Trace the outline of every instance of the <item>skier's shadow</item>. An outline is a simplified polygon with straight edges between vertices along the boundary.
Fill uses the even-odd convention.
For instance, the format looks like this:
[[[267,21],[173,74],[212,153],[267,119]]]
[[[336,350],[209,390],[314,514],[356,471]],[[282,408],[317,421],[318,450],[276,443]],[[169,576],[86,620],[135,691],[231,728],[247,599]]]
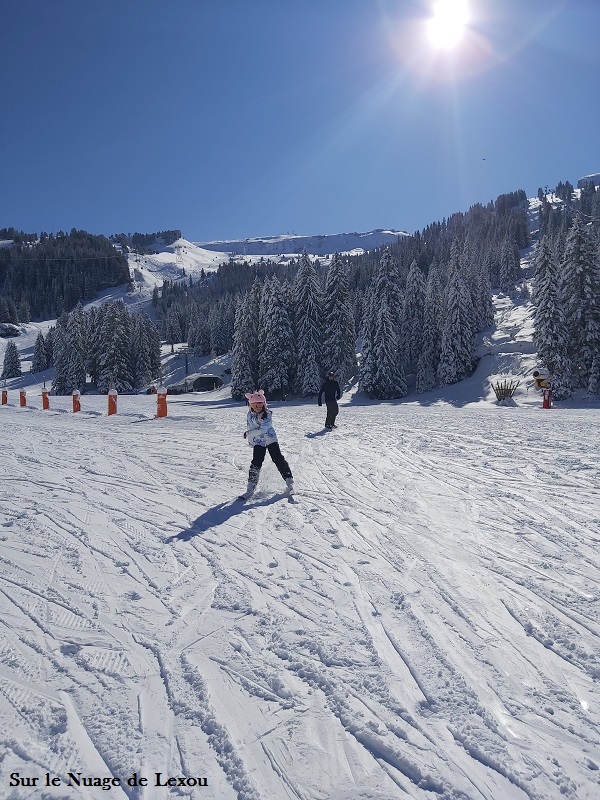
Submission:
[[[213,528],[217,528],[235,516],[248,509],[270,505],[280,500],[283,495],[276,495],[260,500],[253,499],[250,506],[238,500],[231,502],[223,502],[206,511],[193,522],[190,527],[166,539],[166,543],[177,541],[188,541],[192,539],[196,536],[200,535]]]
[[[324,429],[317,432],[308,433],[306,434],[306,438],[315,438],[323,436],[329,433],[330,431]]]

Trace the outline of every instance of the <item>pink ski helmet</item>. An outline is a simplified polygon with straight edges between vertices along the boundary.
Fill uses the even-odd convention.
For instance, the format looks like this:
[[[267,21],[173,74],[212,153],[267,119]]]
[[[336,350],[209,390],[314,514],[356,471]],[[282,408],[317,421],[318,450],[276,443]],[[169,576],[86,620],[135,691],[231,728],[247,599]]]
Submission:
[[[264,390],[263,389],[250,393],[246,393],[245,396],[247,398],[250,405],[259,405],[266,406],[266,398],[264,394]]]

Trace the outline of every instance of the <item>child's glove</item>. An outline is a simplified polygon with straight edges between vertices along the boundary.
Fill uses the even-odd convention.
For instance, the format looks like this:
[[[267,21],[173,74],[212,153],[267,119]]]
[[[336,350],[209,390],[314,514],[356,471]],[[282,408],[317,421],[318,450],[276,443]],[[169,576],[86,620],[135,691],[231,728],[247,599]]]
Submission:
[[[247,431],[245,431],[243,435],[243,438],[246,439],[247,437]]]

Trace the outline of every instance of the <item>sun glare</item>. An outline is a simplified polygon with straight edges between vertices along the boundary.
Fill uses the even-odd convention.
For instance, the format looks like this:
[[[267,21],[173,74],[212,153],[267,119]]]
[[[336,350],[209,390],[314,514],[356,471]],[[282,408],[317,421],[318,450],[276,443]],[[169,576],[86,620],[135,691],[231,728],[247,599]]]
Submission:
[[[433,9],[433,14],[428,23],[428,32],[430,40],[435,47],[445,49],[451,49],[457,46],[461,39],[469,18],[466,0],[436,0]]]

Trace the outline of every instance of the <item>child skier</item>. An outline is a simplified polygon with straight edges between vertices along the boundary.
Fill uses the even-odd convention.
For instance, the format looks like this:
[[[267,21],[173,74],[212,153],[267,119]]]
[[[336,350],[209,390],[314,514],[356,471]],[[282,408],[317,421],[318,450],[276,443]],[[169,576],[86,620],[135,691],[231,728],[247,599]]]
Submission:
[[[272,425],[272,412],[268,409],[263,389],[258,391],[244,394],[249,403],[249,410],[247,414],[247,431],[243,434],[249,445],[253,447],[253,456],[249,471],[248,483],[246,492],[240,495],[240,499],[248,499],[253,495],[260,476],[260,472],[267,450],[281,475],[286,482],[290,494],[294,492],[293,477],[289,465],[280,450],[276,433]]]

